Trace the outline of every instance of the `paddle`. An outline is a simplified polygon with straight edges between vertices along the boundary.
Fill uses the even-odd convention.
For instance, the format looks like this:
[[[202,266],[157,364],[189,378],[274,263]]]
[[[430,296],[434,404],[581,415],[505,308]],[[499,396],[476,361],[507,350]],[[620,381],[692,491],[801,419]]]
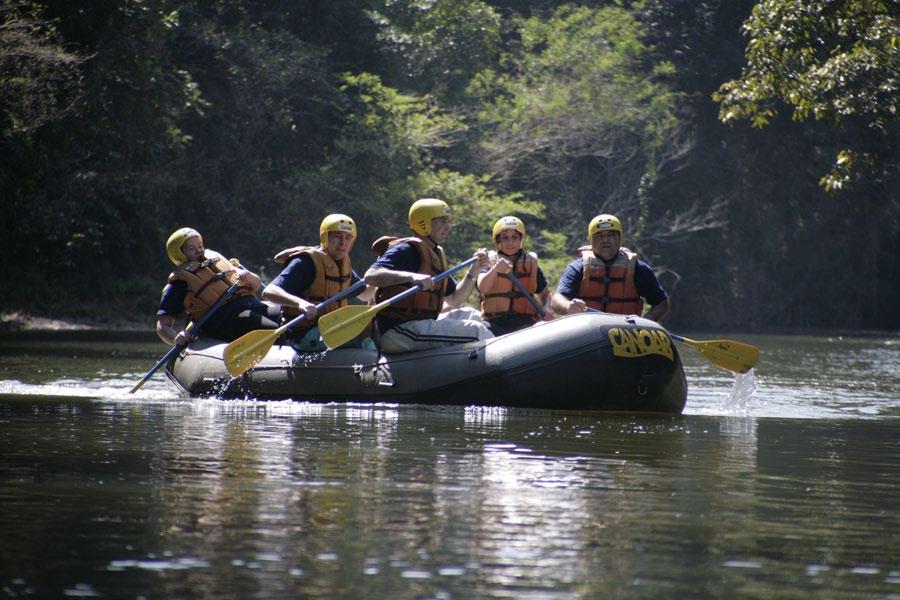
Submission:
[[[276,339],[286,331],[305,319],[306,315],[301,314],[278,328],[254,330],[231,342],[226,348],[223,355],[226,368],[231,375],[235,377],[239,376],[254,366],[266,355]],[[360,281],[316,305],[317,311],[332,303],[347,297],[358,294],[365,286],[365,280]]]
[[[323,316],[319,321],[320,330],[323,340],[328,348],[333,349],[339,347],[356,337],[365,330],[372,318],[381,310],[394,303],[417,293],[421,290],[421,285],[417,283],[408,289],[390,298],[372,306],[353,305],[344,307]],[[433,277],[433,281],[437,282],[476,262],[477,258],[473,257],[450,269]]]
[[[670,338],[695,348],[706,358],[715,365],[726,370],[738,373],[745,373],[752,369],[758,361],[759,355],[759,349],[752,345],[732,340],[712,340],[700,341],[687,338],[667,331]],[[603,312],[588,306],[587,311],[601,313]]]
[[[758,361],[759,355],[759,349],[752,345],[732,340],[712,340],[700,341],[694,340],[668,332],[669,336],[673,339],[695,348],[712,363],[724,369],[737,373],[745,373],[752,369]]]
[[[231,285],[221,297],[217,301],[196,323],[191,322],[185,330],[189,337],[188,343],[181,345],[174,345],[154,366],[129,392],[133,394],[163,365],[173,356],[187,346],[193,338],[193,332],[198,331],[208,319],[214,313],[233,295],[239,286],[239,282]]]
[[[546,313],[545,309],[524,286],[518,278],[511,273],[507,273],[505,276],[509,278],[519,291],[531,304],[540,316],[544,317]]]

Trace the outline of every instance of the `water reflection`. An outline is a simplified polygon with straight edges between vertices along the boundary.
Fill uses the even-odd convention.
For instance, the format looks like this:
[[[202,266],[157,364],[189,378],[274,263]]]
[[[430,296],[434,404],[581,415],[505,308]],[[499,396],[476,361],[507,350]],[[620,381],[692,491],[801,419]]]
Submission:
[[[766,338],[765,359],[751,376],[741,381],[700,361],[689,363],[690,396],[685,417],[658,417],[486,408],[458,408],[178,399],[163,381],[150,381],[136,397],[126,394],[148,361],[128,357],[115,364],[81,365],[78,374],[60,374],[52,359],[33,351],[47,369],[33,377],[4,361],[0,369],[14,376],[0,382],[0,589],[10,596],[198,597],[547,598],[627,597],[728,598],[792,597],[881,598],[900,593],[900,515],[895,509],[900,469],[898,403],[896,346],[876,340]],[[796,355],[794,364],[772,363]]]
[[[880,531],[899,531],[893,504],[897,490],[896,424],[873,429],[861,421],[775,422],[746,417],[654,419],[491,409],[487,411],[212,401],[158,405],[81,402],[56,404],[19,401],[3,403],[3,536],[24,534],[27,522],[36,526],[14,550],[0,550],[6,579],[47,590],[140,594],[163,586],[166,594],[259,595],[393,596],[576,597],[608,594],[628,587],[640,595],[689,595],[700,589],[713,596],[735,586],[759,593],[805,577],[804,590],[826,585],[838,597],[858,585],[878,590],[891,576],[898,553]],[[59,531],[78,544],[47,553],[42,531]],[[28,566],[33,559],[54,566],[39,573]]]

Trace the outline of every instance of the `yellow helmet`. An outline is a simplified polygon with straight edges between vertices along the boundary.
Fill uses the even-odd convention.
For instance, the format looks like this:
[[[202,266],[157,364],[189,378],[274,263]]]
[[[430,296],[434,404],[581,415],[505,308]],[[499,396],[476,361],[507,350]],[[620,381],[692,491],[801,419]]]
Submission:
[[[421,236],[429,236],[432,231],[432,219],[450,215],[450,206],[445,202],[438,199],[420,199],[413,203],[410,208],[408,218],[411,229],[417,234]]]
[[[198,231],[192,228],[185,227],[177,230],[169,236],[166,246],[167,255],[175,265],[180,265],[187,262],[187,258],[183,252],[182,247],[187,240],[194,237],[202,237]]]
[[[620,221],[616,216],[609,214],[600,214],[592,219],[588,226],[588,241],[598,232],[611,230],[619,233],[621,241],[623,234],[623,229]]]
[[[503,231],[511,229],[517,231],[521,234],[523,244],[525,238],[526,232],[524,223],[518,218],[514,216],[505,216],[497,220],[493,227],[492,234],[492,238],[497,245],[498,243],[498,237]]]
[[[352,218],[346,215],[337,213],[326,216],[321,223],[319,231],[320,235],[320,240],[322,247],[327,246],[329,232],[338,232],[349,233],[355,239],[357,236],[357,228],[355,223]]]

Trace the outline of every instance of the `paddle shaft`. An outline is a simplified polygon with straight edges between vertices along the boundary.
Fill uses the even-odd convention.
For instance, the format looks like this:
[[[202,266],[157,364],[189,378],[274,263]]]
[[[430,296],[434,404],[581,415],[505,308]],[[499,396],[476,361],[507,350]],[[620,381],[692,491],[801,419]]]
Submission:
[[[333,349],[342,345],[360,333],[377,313],[388,306],[403,299],[419,293],[422,289],[421,283],[415,283],[410,288],[359,313],[348,316],[340,313],[352,307],[345,307],[331,313],[322,318],[327,322],[320,322],[320,329],[322,337],[328,347]],[[473,257],[450,269],[432,277],[432,281],[436,282],[450,276],[456,272],[475,263],[477,258]]]
[[[360,290],[365,287],[366,283],[364,279],[361,280],[331,297],[324,300],[315,306],[317,311],[333,303],[353,295],[357,295]],[[285,331],[295,326],[300,322],[305,319],[306,315],[305,313],[296,317],[278,328],[277,332],[276,338]]]
[[[256,365],[266,354],[280,335],[306,318],[306,312],[296,317],[278,328],[270,330],[254,330],[233,341],[228,345],[223,353],[226,368],[232,376],[237,377]],[[366,285],[363,279],[316,305],[317,311],[334,302],[359,293]]]
[[[702,343],[673,333],[667,330],[666,332],[673,340],[685,343],[689,345],[696,345]],[[597,309],[590,307],[586,307],[587,312],[594,312],[602,314],[614,314],[612,313],[606,313]]]
[[[188,343],[181,345],[174,345],[134,387],[128,393],[135,393],[146,381],[178,352],[187,346],[193,338],[193,331],[199,332],[201,328],[210,317],[223,305],[230,299],[240,285],[238,282],[230,286],[226,291],[202,317],[198,321],[190,323],[185,330],[189,337]]]
[[[754,367],[758,360],[759,353],[758,348],[749,344],[732,340],[713,340],[699,341],[688,338],[666,331],[669,337],[674,340],[685,344],[699,351],[704,357],[715,365],[729,371],[737,373],[746,373]],[[587,311],[602,313],[602,311],[588,307]]]
[[[408,289],[372,307],[372,313],[377,312],[389,305],[418,293],[422,289],[420,283],[417,283]],[[457,265],[444,272],[432,277],[433,282],[437,282],[450,276],[464,268],[473,264],[477,261],[477,257],[473,257]]]
[[[505,274],[512,282],[519,291],[531,304],[540,316],[543,317],[547,314],[544,308],[524,286],[518,278],[512,273]]]

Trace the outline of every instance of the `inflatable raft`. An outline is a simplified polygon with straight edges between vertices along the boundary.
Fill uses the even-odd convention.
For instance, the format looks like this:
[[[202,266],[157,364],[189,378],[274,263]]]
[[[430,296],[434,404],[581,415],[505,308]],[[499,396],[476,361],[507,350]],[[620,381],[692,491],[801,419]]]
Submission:
[[[667,331],[656,323],[639,317],[584,313],[559,318],[532,328],[475,343],[406,354],[380,355],[376,350],[338,349],[320,353],[296,353],[290,346],[276,344],[254,368],[233,379],[227,372],[222,357],[227,344],[213,340],[198,340],[166,365],[167,374],[185,395],[228,398],[289,399],[317,402],[371,402],[522,407],[548,409],[682,413],[688,389],[678,351]]]

